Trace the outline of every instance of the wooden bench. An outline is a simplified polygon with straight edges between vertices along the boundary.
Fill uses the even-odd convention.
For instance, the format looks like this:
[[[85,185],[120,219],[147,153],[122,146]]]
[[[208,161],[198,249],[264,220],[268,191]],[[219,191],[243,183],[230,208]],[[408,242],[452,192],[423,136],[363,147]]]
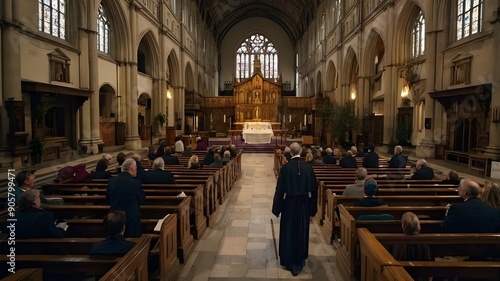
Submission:
[[[423,233],[431,233],[440,232],[446,210],[446,206],[407,206],[385,207],[346,207],[343,205],[339,205],[340,221],[340,243],[338,247],[336,263],[344,280],[350,280],[351,275],[356,267],[359,267],[359,258],[356,258],[356,249],[359,241],[357,229],[363,227],[367,228],[371,231],[378,232],[390,232],[401,233],[401,222],[397,220],[384,221],[385,220],[373,221],[360,221],[355,219],[360,215],[365,214],[391,214],[398,220],[406,212],[410,211],[419,216],[428,216],[428,219],[420,219]]]
[[[382,199],[390,206],[445,206],[448,204],[452,204],[459,203],[463,201],[458,195],[386,195],[377,196]],[[326,241],[331,241],[333,238],[333,233],[341,226],[336,218],[336,209],[341,203],[345,206],[352,206],[361,198],[358,196],[348,196],[334,195],[331,190],[327,190],[327,199],[325,218],[324,218],[322,230]]]
[[[6,277],[1,280],[3,281],[43,281],[43,276],[42,269],[40,268],[25,268],[27,269],[16,270],[15,274],[11,274]]]
[[[373,277],[380,274],[380,269],[384,270],[388,267],[402,267],[406,273],[414,278],[426,278],[431,277],[450,278],[454,277],[487,280],[497,280],[500,276],[500,262],[498,262],[500,242],[500,234],[494,233],[489,234],[485,233],[475,233],[453,234],[446,233],[432,234],[422,234],[409,236],[401,233],[373,233],[363,227],[358,230],[361,249],[361,280],[380,280]],[[498,260],[496,261],[395,261],[387,249],[396,244],[423,244],[428,245],[433,256],[474,256],[491,257]],[[397,280],[414,280],[412,279],[394,279]]]
[[[183,198],[174,197],[161,206],[155,205],[141,205],[141,221],[144,219],[161,219],[167,214],[177,214],[177,234],[178,256],[181,263],[188,259],[194,249],[194,241],[193,237],[190,233],[189,220],[189,203],[191,198],[187,197]],[[67,235],[82,235],[75,232],[71,225],[77,222],[70,219],[93,218],[103,221],[101,220],[109,210],[109,205],[46,205],[45,209],[54,213],[55,217],[64,217],[70,227],[68,229]]]
[[[56,278],[59,280],[67,276],[66,280],[70,280],[78,276],[82,277],[89,276],[104,276],[99,280],[117,280],[126,276],[135,276],[137,280],[148,281],[147,263],[151,239],[151,236],[143,235],[137,241],[136,245],[122,258],[92,258],[87,254],[67,254],[63,253],[55,254],[19,254],[16,252],[15,263],[16,269],[29,268],[42,268],[44,279],[49,280]],[[10,259],[5,255],[1,255],[0,259],[1,263],[0,268],[0,277],[4,277],[7,272],[7,261]],[[66,251],[71,251],[73,248],[66,248]],[[19,239],[15,241],[21,243]]]
[[[380,190],[384,190],[387,188],[393,189],[397,189],[432,188],[456,188],[459,186],[453,185],[446,185],[440,184],[440,181],[428,180],[421,181],[421,180],[377,180],[379,190],[378,195],[382,195]],[[327,190],[329,189],[336,193],[340,195],[348,184],[344,182],[338,182],[335,180],[322,180],[318,182],[318,211],[315,218],[322,224],[325,216],[326,209],[326,205],[328,200],[327,195]],[[407,191],[403,191],[403,194],[408,194]]]
[[[490,171],[491,161],[495,160],[490,157],[477,153],[471,153],[459,151],[450,150],[446,150],[445,155],[445,159],[446,161],[460,164],[467,165],[469,171],[478,171],[480,175],[489,176]]]

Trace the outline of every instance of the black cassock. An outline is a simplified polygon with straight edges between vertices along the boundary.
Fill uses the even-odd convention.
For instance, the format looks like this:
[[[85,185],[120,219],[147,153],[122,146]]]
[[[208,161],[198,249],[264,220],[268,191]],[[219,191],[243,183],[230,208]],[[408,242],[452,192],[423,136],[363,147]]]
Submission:
[[[279,248],[280,264],[285,267],[290,268],[293,266],[303,267],[308,256],[309,226],[309,217],[315,215],[317,211],[317,186],[315,177],[312,166],[299,158],[293,158],[281,168],[274,197],[272,211],[277,217],[281,212]]]

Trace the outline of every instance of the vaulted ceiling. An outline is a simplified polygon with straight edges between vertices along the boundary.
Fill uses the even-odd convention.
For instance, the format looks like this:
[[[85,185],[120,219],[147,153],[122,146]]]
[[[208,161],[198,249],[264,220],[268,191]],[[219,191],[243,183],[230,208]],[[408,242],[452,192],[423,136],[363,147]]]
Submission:
[[[245,19],[253,17],[261,17],[272,20],[282,27],[286,31],[294,46],[303,34],[314,17],[320,0],[197,0],[198,6],[201,14],[207,25],[212,31],[216,41],[219,46],[226,33],[236,24]]]

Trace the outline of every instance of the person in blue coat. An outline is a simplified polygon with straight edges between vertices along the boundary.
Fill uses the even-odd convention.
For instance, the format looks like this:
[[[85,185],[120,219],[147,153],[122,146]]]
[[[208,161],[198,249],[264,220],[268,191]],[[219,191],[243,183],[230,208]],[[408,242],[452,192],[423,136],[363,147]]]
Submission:
[[[144,173],[142,180],[143,184],[174,184],[175,180],[171,172],[167,171],[164,170],[164,161],[162,157],[157,157],[153,162],[153,170]]]
[[[403,149],[401,146],[397,145],[394,149],[394,154],[390,160],[389,163],[389,167],[392,168],[405,168],[407,164],[407,159],[402,153]]]
[[[137,170],[136,161],[130,158],[125,160],[121,167],[122,171],[119,175],[113,177],[108,180],[108,186],[106,192],[106,197],[110,205],[111,211],[116,210],[121,210],[126,212],[126,222],[125,237],[139,237],[142,232],[140,209],[140,205],[145,202],[145,194],[142,188],[142,184],[140,180],[133,178],[136,176]]]

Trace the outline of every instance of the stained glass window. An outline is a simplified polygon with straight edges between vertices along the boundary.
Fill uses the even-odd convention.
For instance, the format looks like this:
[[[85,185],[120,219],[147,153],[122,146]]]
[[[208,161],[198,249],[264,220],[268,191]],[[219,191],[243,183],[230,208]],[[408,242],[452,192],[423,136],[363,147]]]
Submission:
[[[259,58],[261,65],[261,69],[262,73],[265,78],[278,78],[278,54],[272,42],[267,38],[260,34],[254,34],[242,42],[242,43],[236,53],[236,78],[248,78],[253,75],[255,58]]]
[[[109,33],[110,25],[107,16],[103,7],[101,3],[98,10],[97,27],[97,44],[98,50],[105,53],[109,53]]]
[[[52,35],[60,38],[64,40],[66,35],[65,32],[65,0],[39,0],[39,30]]]
[[[425,19],[423,15],[422,11],[420,11],[414,23],[412,28],[411,41],[412,48],[411,57],[414,58],[419,56],[424,55],[425,47]]]
[[[458,0],[457,9],[457,40],[459,40],[481,31],[482,27],[482,8],[483,0]]]

